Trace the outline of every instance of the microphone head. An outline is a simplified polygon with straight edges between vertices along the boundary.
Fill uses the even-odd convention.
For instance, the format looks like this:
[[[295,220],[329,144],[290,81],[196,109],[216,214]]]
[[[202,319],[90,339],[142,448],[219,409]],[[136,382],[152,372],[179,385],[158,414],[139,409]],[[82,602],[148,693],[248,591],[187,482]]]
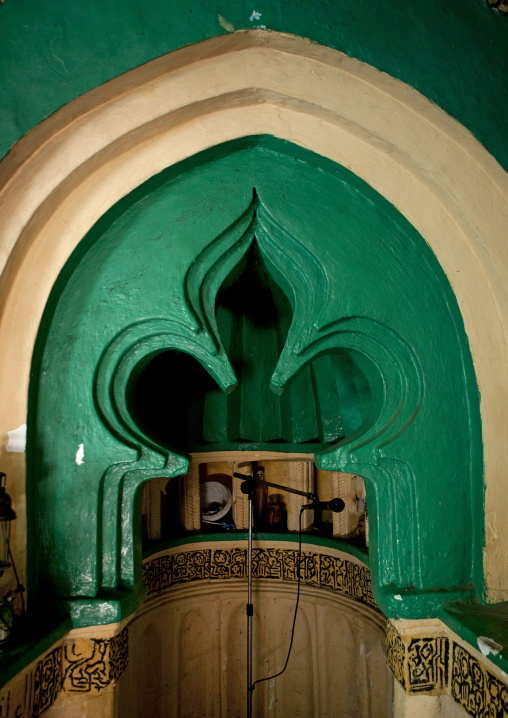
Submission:
[[[339,498],[333,498],[329,503],[329,507],[331,511],[338,513],[343,511],[345,507],[345,504],[343,500]]]

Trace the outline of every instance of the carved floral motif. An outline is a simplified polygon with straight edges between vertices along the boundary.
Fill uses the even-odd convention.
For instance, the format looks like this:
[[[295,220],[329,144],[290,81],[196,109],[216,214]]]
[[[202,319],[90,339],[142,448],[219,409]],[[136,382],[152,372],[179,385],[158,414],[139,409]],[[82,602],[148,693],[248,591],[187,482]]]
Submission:
[[[423,638],[413,639],[409,645],[407,653],[409,676],[409,684],[413,692],[422,692],[426,693],[432,691],[446,690],[448,683],[448,665],[449,643],[448,639],[443,637]]]

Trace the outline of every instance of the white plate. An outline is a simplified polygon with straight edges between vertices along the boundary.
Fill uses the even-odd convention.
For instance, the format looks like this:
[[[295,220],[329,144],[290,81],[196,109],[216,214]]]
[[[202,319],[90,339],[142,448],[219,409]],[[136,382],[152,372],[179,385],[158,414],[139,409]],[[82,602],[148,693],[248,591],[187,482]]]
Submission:
[[[232,503],[232,498],[231,493],[226,486],[218,482],[208,481],[200,485],[200,495],[201,517],[204,522],[210,523],[214,523],[221,520],[227,514],[231,507]],[[216,512],[212,512],[214,508],[218,508]]]

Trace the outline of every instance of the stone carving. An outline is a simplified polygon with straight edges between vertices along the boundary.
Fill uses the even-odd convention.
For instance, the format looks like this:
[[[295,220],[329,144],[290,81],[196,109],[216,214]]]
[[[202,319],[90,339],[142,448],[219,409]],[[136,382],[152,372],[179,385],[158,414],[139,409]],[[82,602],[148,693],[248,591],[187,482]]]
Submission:
[[[62,647],[59,646],[48,653],[30,669],[25,672],[22,679],[22,684],[14,685],[10,690],[0,692],[0,718],[36,718],[52,706],[62,689]]]
[[[82,639],[65,646],[64,659],[65,663],[64,686],[66,691],[73,692],[87,692],[95,688],[99,690],[108,686],[108,679],[106,663],[106,642]]]
[[[110,639],[109,644],[109,653],[110,669],[109,674],[111,683],[117,683],[120,677],[127,667],[129,658],[128,629],[124,628],[122,632]]]
[[[435,638],[423,638],[413,639],[409,645],[407,652],[407,657],[409,677],[409,687],[412,692],[431,692],[445,691],[448,684],[448,670],[449,640],[443,636]]]
[[[470,654],[468,650],[444,636],[425,637],[401,636],[392,623],[388,621],[386,641],[386,655],[387,663],[398,681],[409,694],[436,694],[449,693],[453,698],[467,713],[475,718],[504,718],[508,713],[508,687],[488,670],[479,660]]]
[[[143,569],[143,578],[149,594],[166,590],[173,585],[205,579],[219,579],[244,578],[246,574],[247,550],[243,548],[221,548],[181,552],[156,558],[145,562]],[[313,585],[333,590],[370,605],[375,605],[371,588],[369,568],[337,557],[311,552],[302,552],[302,582],[308,585]],[[296,549],[256,548],[253,552],[253,577],[290,581],[297,581],[296,565],[298,552]]]
[[[32,716],[38,716],[50,707],[56,699],[62,687],[62,647],[60,646],[49,653],[40,661],[36,665],[34,674]]]
[[[474,657],[461,646],[454,644],[453,649],[451,688],[452,697],[472,716],[476,718],[502,718],[508,714],[508,688],[494,676]]]
[[[70,692],[88,692],[94,690],[99,691],[117,682],[127,665],[128,661],[128,632],[126,627],[121,633],[110,639],[77,639],[64,645],[63,668],[63,689]]]
[[[128,632],[126,627],[121,633],[110,639],[75,639],[50,651],[32,668],[24,673],[22,690],[19,687],[0,693],[0,718],[37,718],[52,706],[62,690],[73,692],[88,692],[94,690],[101,690],[116,683],[128,665]]]
[[[215,549],[211,557],[210,566],[210,578],[216,579],[227,578],[243,578],[246,574],[246,558],[244,550],[239,548],[235,548],[230,550],[226,549]]]
[[[172,555],[170,580],[172,584],[183,583],[197,580],[210,579],[210,555],[211,551],[209,550],[193,551]]]
[[[388,622],[387,626],[386,643],[386,654],[387,664],[402,687],[406,688],[405,667],[405,647],[402,638],[398,633],[392,623]]]

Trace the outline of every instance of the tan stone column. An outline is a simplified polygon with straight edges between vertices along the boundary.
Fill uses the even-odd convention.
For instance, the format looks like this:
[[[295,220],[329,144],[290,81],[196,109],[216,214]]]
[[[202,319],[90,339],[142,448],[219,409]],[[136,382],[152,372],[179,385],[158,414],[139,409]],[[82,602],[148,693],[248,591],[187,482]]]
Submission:
[[[314,492],[314,467],[312,462],[297,462],[289,461],[287,467],[288,487],[307,492]],[[289,531],[298,531],[299,527],[299,516],[302,505],[310,502],[305,497],[290,493],[288,493],[287,514],[287,526]],[[314,512],[309,509],[302,514],[302,529],[307,529],[313,523],[314,517]]]
[[[180,505],[179,509],[180,521],[187,531],[192,531],[199,530],[201,526],[200,486],[199,475],[199,468],[200,464],[197,462],[191,462],[187,475],[180,478]]]
[[[233,520],[237,529],[248,529],[248,497],[241,492],[241,481],[232,476],[232,508]],[[233,462],[233,466],[232,473],[237,472],[248,475],[253,475],[252,461],[241,461],[239,462]]]

